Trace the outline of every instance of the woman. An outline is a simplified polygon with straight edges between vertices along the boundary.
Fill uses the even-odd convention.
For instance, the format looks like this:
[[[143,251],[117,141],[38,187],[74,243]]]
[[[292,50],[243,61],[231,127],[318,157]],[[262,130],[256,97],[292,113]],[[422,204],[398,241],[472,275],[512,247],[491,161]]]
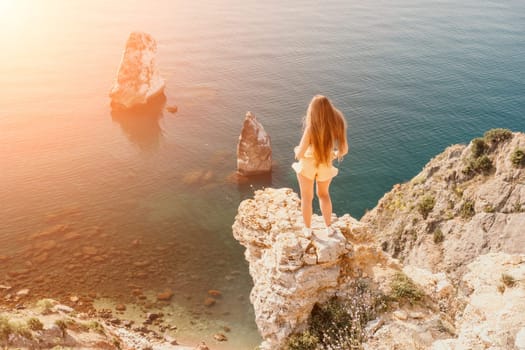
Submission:
[[[302,231],[306,238],[310,238],[312,234],[311,222],[314,182],[317,182],[317,193],[328,236],[334,232],[331,226],[332,206],[329,189],[332,178],[337,175],[338,171],[332,164],[334,159],[341,161],[343,156],[347,154],[348,148],[346,133],[346,122],[342,113],[333,106],[329,99],[321,95],[315,95],[311,101],[308,107],[304,123],[304,131],[299,145],[294,149],[295,157],[298,161],[291,166],[296,171],[300,189],[302,214],[305,226]]]

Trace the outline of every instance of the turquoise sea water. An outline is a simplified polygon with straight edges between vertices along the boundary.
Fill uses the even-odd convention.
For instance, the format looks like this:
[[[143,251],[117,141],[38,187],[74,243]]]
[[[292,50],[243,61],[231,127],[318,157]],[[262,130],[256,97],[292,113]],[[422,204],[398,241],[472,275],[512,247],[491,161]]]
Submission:
[[[395,184],[416,176],[425,163],[452,143],[465,143],[493,127],[525,131],[525,1],[429,1],[425,0],[367,1],[209,1],[49,1],[20,1],[2,8],[0,27],[0,182],[0,254],[10,258],[0,266],[0,282],[26,284],[43,275],[42,294],[68,289],[80,294],[95,290],[117,299],[129,294],[130,284],[152,291],[173,288],[179,319],[217,320],[213,325],[180,327],[181,338],[206,337],[224,323],[232,327],[230,348],[245,348],[258,342],[248,297],[251,282],[241,249],[230,234],[238,203],[262,186],[298,188],[290,163],[301,134],[302,117],[313,94],[326,94],[347,117],[350,150],[331,189],[336,214],[348,213],[358,218]],[[174,115],[161,110],[154,115],[126,117],[111,114],[108,95],[127,36],[134,30],[147,31],[158,40],[158,64],[166,82],[167,105],[178,105],[179,111]],[[246,110],[254,113],[271,136],[275,166],[271,179],[238,186],[227,179],[235,169],[235,147]],[[29,236],[55,229],[57,225],[66,225],[65,231],[79,234],[81,238],[68,240],[51,235]],[[208,289],[220,289],[224,296],[214,308],[201,308]],[[24,268],[32,260],[28,280],[12,281],[4,276],[7,271]],[[53,250],[43,260],[39,239],[54,240]],[[103,260],[92,261],[81,249],[93,245]],[[147,277],[139,267],[129,268],[148,259]]]

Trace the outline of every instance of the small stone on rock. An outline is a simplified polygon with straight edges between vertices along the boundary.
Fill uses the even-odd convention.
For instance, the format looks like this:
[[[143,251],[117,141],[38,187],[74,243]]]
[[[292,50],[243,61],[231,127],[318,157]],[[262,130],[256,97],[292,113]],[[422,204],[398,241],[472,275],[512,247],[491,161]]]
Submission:
[[[178,111],[178,107],[174,105],[172,106],[168,106],[167,105],[166,110],[171,113],[176,113]]]
[[[208,295],[212,296],[213,297],[218,297],[222,296],[222,293],[218,290],[213,290],[213,289],[208,291]]]
[[[215,305],[216,301],[215,299],[209,297],[205,299],[204,304],[205,306],[210,307],[214,305]]]
[[[407,320],[408,318],[408,313],[402,310],[397,310],[393,312],[394,317],[395,317],[400,320]]]
[[[226,336],[222,333],[218,333],[214,335],[214,339],[220,342],[226,341],[228,340]]]
[[[23,290],[19,290],[16,294],[18,296],[27,296],[29,293],[29,289],[21,289]]]
[[[168,289],[161,293],[157,294],[157,299],[161,301],[168,301],[172,298],[174,294],[173,291],[172,291]]]
[[[205,342],[201,342],[197,347],[197,348],[194,349],[196,350],[210,350],[208,346],[207,346]]]

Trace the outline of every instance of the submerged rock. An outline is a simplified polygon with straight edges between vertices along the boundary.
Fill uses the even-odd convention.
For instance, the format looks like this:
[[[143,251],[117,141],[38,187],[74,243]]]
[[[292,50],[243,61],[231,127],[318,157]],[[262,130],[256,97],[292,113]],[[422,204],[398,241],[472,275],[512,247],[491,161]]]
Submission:
[[[247,112],[237,147],[237,169],[238,173],[244,176],[263,174],[271,172],[272,166],[272,152],[270,138],[262,126],[251,112]]]
[[[117,77],[110,92],[111,104],[113,109],[129,109],[133,107],[146,104],[153,97],[164,93],[165,81],[160,76],[158,68],[155,59],[157,47],[156,41],[151,35],[141,32],[132,32],[127,41],[125,50],[118,70]]]

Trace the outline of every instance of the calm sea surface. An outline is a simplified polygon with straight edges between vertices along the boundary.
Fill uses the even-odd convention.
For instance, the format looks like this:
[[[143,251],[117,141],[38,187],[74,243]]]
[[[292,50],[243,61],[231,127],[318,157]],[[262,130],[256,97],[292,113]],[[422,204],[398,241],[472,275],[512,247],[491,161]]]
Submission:
[[[96,295],[116,300],[133,301],[132,289],[140,288],[154,300],[154,294],[169,288],[176,293],[167,308],[182,340],[206,339],[218,349],[211,336],[226,325],[232,329],[225,349],[249,349],[259,342],[248,297],[251,284],[242,249],[232,237],[231,228],[239,202],[261,186],[298,188],[290,164],[301,133],[302,117],[313,94],[326,94],[347,117],[350,149],[331,188],[336,214],[348,213],[358,218],[395,184],[415,176],[426,162],[450,144],[465,143],[491,128],[503,127],[525,132],[525,2],[520,0],[498,1],[447,0],[341,1],[167,1],[27,1],[1,0],[0,7],[0,284],[31,288],[34,295]],[[158,40],[158,65],[167,82],[165,104],[179,106],[176,114],[162,112],[125,118],[110,114],[108,94],[129,32],[137,30],[148,32]],[[228,180],[236,165],[235,147],[246,110],[254,112],[272,138],[275,167],[271,180],[239,186]],[[202,306],[209,289],[219,289],[223,294],[214,307]]]

